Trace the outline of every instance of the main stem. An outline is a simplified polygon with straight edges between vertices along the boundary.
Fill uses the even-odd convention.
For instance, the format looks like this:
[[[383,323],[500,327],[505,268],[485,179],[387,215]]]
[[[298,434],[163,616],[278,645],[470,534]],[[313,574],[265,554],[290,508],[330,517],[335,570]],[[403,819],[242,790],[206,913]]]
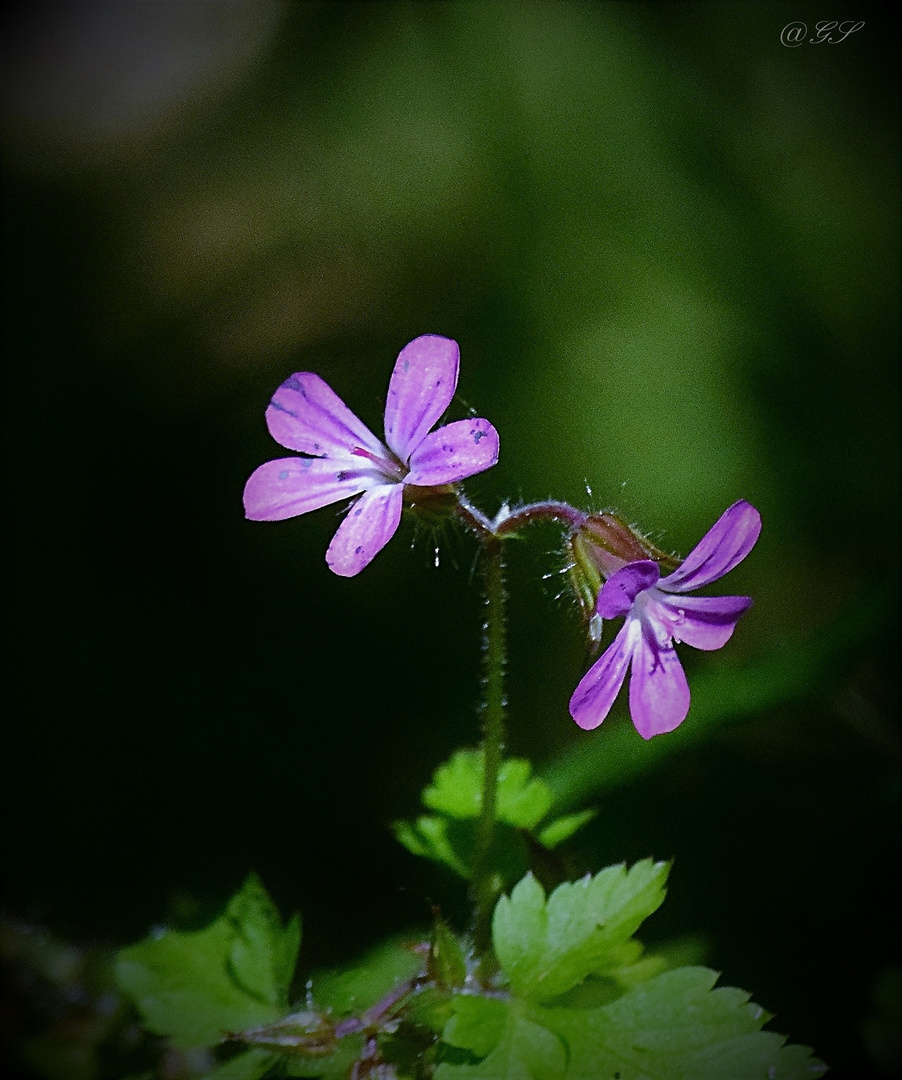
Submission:
[[[485,699],[482,734],[483,769],[482,800],[477,826],[475,858],[475,920],[474,935],[477,954],[484,958],[490,949],[492,913],[500,886],[499,878],[492,865],[492,851],[497,809],[498,777],[505,743],[505,714],[504,671],[506,659],[505,585],[502,540],[497,535],[484,535],[485,585],[487,611],[484,641],[484,685]]]
[[[587,515],[565,503],[550,501],[530,504],[511,510],[505,506],[492,520],[467,499],[463,492],[457,489],[456,513],[480,540],[483,550],[487,612],[484,641],[484,684],[485,696],[482,737],[483,773],[481,809],[477,823],[474,875],[475,914],[474,936],[482,980],[487,982],[493,970],[490,958],[492,913],[501,885],[500,875],[493,868],[492,859],[497,813],[498,780],[505,742],[505,712],[504,673],[506,658],[505,588],[503,554],[503,542],[526,526],[544,521],[553,521],[575,531],[584,524]]]

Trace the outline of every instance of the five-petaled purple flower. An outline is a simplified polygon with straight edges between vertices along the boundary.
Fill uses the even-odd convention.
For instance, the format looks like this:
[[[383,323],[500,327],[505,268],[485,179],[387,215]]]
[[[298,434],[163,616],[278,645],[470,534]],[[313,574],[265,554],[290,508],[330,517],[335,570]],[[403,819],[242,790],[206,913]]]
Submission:
[[[594,729],[605,719],[632,664],[629,698],[631,717],[636,728],[644,739],[674,730],[687,716],[691,697],[684,671],[673,647],[676,640],[707,651],[720,648],[728,641],[740,617],[753,602],[747,596],[693,597],[685,594],[720,579],[747,556],[756,542],[761,529],[760,514],[748,503],[740,500],[727,510],[675,572],[661,578],[659,564],[651,559],[629,562],[610,576],[598,594],[597,613],[603,620],[626,615],[625,623],[610,646],[581,680],[570,701],[570,712],[577,724],[584,729]]]
[[[384,418],[386,447],[349,409],[318,375],[298,372],[279,387],[265,415],[270,433],[279,444],[307,456],[277,459],[260,466],[250,477],[243,492],[246,516],[253,520],[284,520],[350,497],[359,496],[338,528],[326,554],[327,563],[336,574],[348,577],[358,574],[390,540],[400,523],[405,487],[432,488],[453,484],[497,463],[499,440],[494,427],[484,419],[460,420],[429,433],[451,402],[458,379],[459,349],[455,341],[440,336],[424,335],[407,344],[399,355],[391,377]]]

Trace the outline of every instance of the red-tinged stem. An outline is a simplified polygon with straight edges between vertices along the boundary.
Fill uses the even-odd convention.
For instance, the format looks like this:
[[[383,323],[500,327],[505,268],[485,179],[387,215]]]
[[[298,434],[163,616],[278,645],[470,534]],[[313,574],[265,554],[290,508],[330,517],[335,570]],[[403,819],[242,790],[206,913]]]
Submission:
[[[492,524],[494,534],[500,537],[512,535],[527,525],[548,521],[565,525],[571,530],[579,529],[585,522],[588,515],[566,503],[552,500],[523,505],[512,510],[503,507]]]
[[[340,1039],[348,1035],[377,1029],[383,1019],[395,1006],[425,983],[426,976],[418,975],[401,983],[361,1015],[348,1017],[337,1024],[334,1030],[335,1036]]]

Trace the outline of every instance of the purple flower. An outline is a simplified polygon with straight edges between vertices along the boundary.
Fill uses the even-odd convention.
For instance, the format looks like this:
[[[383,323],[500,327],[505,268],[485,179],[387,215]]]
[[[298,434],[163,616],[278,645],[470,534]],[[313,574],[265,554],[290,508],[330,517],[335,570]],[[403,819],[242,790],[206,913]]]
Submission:
[[[456,342],[440,336],[424,335],[407,344],[399,355],[391,377],[384,419],[386,447],[349,409],[318,375],[298,372],[280,386],[265,413],[269,430],[275,441],[306,456],[282,458],[265,463],[251,475],[243,493],[247,518],[272,521],[294,517],[347,498],[358,496],[326,551],[327,563],[336,574],[347,577],[357,575],[389,541],[400,523],[405,487],[432,488],[453,484],[497,463],[499,440],[494,427],[484,419],[460,420],[430,432],[452,400],[458,379],[459,351]]]
[[[674,642],[683,642],[705,651],[721,648],[731,636],[740,616],[753,603],[747,596],[695,597],[685,594],[720,579],[748,555],[761,531],[760,514],[748,503],[740,500],[726,511],[676,571],[662,578],[658,562],[648,559],[631,562],[614,572],[599,590],[596,611],[603,620],[626,615],[625,622],[613,642],[582,679],[570,700],[570,712],[578,726],[593,730],[605,719],[632,664],[629,698],[632,721],[643,739],[674,730],[686,717],[690,703],[690,692],[684,672],[674,648]]]

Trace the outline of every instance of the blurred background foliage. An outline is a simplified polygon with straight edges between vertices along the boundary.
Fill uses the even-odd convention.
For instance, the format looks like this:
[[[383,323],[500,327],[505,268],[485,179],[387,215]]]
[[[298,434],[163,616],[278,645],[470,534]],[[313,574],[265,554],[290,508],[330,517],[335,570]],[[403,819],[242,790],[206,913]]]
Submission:
[[[685,656],[697,705],[678,737],[643,745],[621,706],[598,733],[579,733],[566,709],[586,656],[574,603],[562,597],[561,561],[533,539],[511,546],[511,750],[545,766],[562,803],[601,807],[574,857],[577,870],[650,855],[675,859],[669,901],[651,923],[660,935],[705,934],[708,961],[778,1016],[777,1028],[815,1046],[840,1077],[892,1075],[892,987],[900,956],[895,902],[900,746],[897,710],[898,428],[898,124],[895,32],[875,4],[834,13],[866,24],[840,44],[780,45],[782,27],[832,15],[814,3],[140,3],[15,4],[3,14],[4,249],[7,352],[7,729],[4,739],[4,904],[67,939],[122,945],[163,920],[209,917],[255,868],[284,909],[304,912],[306,968],[345,961],[386,934],[426,923],[432,901],[464,925],[460,886],[400,850],[386,826],[411,812],[433,768],[458,746],[476,743],[481,603],[469,537],[407,526],[359,580],[337,580],[323,563],[335,509],[270,527],[243,521],[240,491],[254,466],[280,453],[262,422],[270,392],[293,370],[316,370],[378,432],[385,388],[397,350],[425,331],[455,337],[463,352],[457,416],[471,406],[501,430],[501,462],[467,487],[489,512],[503,501],[553,496],[620,512],[685,554],[728,504],[743,496],[760,508],[766,527],[755,553],[731,576],[730,591],[752,593],[756,604],[723,654]]]

